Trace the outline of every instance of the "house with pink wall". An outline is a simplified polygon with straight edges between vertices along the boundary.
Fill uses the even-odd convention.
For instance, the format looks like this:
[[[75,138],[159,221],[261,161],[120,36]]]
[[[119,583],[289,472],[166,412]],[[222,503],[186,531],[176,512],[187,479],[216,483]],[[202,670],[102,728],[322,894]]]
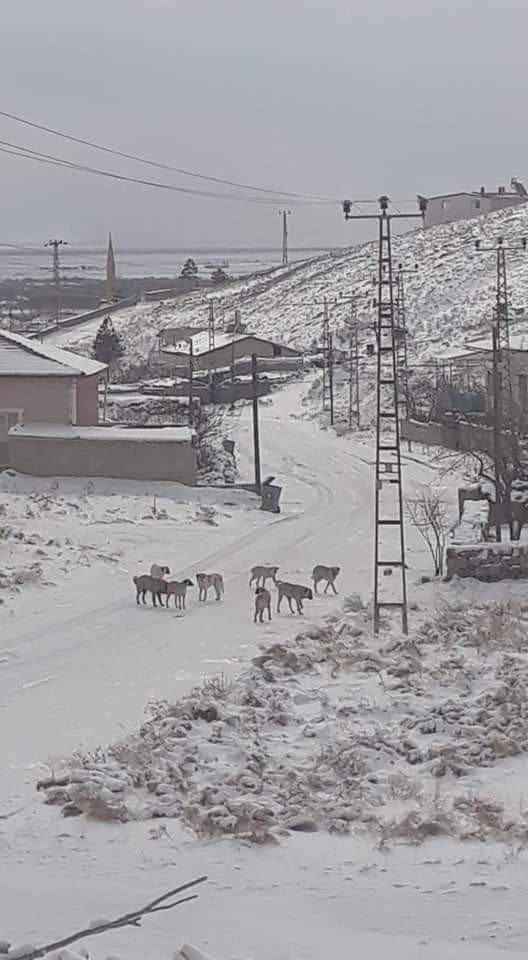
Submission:
[[[82,426],[98,425],[99,419],[98,386],[100,380],[107,375],[107,365],[86,357],[9,332],[0,330],[0,463],[7,463],[7,441],[9,429],[18,424],[34,423],[68,424]]]

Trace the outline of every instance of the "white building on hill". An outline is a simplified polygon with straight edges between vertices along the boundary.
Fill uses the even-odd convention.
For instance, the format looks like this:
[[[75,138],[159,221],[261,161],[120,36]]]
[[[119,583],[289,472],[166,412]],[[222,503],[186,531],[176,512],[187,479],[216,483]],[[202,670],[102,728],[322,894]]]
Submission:
[[[479,191],[462,191],[427,198],[427,209],[425,217],[425,226],[429,227],[461,220],[469,219],[505,208],[527,202],[528,198],[528,193],[523,183],[512,176],[509,191],[503,186],[499,186],[496,191],[489,192],[482,186]]]

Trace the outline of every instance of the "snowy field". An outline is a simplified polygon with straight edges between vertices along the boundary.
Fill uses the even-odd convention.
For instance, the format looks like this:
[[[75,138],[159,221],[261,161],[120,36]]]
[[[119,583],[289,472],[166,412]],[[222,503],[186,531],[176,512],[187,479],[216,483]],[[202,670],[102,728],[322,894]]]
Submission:
[[[420,584],[430,565],[422,541],[409,530],[408,549],[411,634],[407,641],[388,627],[374,642],[368,612],[353,595],[368,603],[371,591],[372,451],[368,441],[342,438],[301,416],[304,385],[295,383],[262,408],[263,474],[273,474],[284,488],[280,516],[262,514],[243,492],[102,482],[38,481],[1,475],[0,606],[0,747],[2,791],[0,830],[2,921],[0,935],[19,943],[44,942],[102,916],[113,917],[206,872],[199,901],[147,920],[141,929],[117,931],[87,944],[93,957],[168,958],[185,941],[222,960],[343,960],[361,952],[377,958],[459,960],[527,953],[526,854],[528,631],[522,584]],[[260,562],[279,563],[281,577],[307,583],[314,563],[340,564],[339,594],[307,601],[302,619],[285,611],[260,627],[253,624],[248,568]],[[193,589],[186,614],[136,606],[131,577],[156,562],[167,563],[177,577],[216,569],[225,576],[226,598],[199,605]],[[438,478],[438,465],[418,448],[404,458],[406,488]],[[243,476],[251,476],[251,420],[248,408],[232,423]],[[35,790],[35,783],[65,771],[71,775],[63,796]],[[141,727],[141,777],[129,783],[124,748],[137,752]],[[113,815],[103,821],[90,815],[90,803],[100,793]],[[60,808],[73,799],[83,815],[64,818]],[[442,480],[454,510],[456,477]],[[176,759],[186,783],[178,786],[169,766]],[[165,805],[171,818],[152,817]],[[195,709],[213,705],[217,715]]]

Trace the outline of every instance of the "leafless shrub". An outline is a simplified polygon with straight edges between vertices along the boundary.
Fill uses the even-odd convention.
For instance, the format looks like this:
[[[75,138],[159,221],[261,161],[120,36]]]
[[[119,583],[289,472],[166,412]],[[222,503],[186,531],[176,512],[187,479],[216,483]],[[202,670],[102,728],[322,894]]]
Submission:
[[[84,813],[90,819],[101,821],[115,821],[124,822],[130,819],[130,815],[121,799],[116,798],[110,791],[103,789],[97,784],[86,782],[73,785],[69,793],[72,804],[80,813]]]
[[[392,841],[399,841],[407,844],[418,845],[431,837],[446,836],[453,835],[454,829],[453,819],[449,812],[442,809],[422,810],[421,808],[408,811],[400,817],[387,821],[375,820],[379,833],[379,847],[382,848]]]
[[[434,564],[435,577],[443,575],[445,545],[448,528],[446,505],[443,496],[443,491],[428,485],[425,485],[417,490],[416,496],[406,500],[406,506],[407,512],[412,524],[426,542]]]
[[[209,697],[216,700],[223,700],[227,699],[232,691],[233,687],[232,682],[223,671],[218,674],[204,678],[201,689],[205,697]]]

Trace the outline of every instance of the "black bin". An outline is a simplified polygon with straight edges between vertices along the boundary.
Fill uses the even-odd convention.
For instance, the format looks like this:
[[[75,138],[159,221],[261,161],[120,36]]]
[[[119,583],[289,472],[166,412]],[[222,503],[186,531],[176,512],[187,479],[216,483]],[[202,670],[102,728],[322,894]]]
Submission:
[[[261,505],[261,509],[273,513],[280,513],[279,501],[282,491],[282,487],[272,484],[263,484],[261,494],[262,500]]]

